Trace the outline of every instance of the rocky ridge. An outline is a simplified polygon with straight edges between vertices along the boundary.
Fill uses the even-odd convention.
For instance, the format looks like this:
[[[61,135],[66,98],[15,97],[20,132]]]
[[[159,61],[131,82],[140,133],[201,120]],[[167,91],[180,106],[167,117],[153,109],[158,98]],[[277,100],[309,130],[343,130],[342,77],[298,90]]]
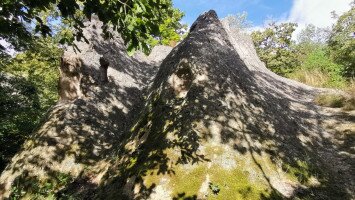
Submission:
[[[128,56],[119,37],[106,41],[100,37],[99,22],[93,20],[85,33],[91,44],[77,43],[81,52],[67,51],[65,57],[81,58],[82,65],[68,64],[69,85],[79,79],[80,88],[73,91],[75,98],[63,100],[50,111],[46,122],[25,144],[22,151],[16,155],[0,177],[0,190],[2,197],[16,194],[14,188],[22,189],[28,197],[37,193],[44,182],[52,181],[55,186],[53,195],[58,198],[70,196],[81,199],[268,199],[299,198],[324,199],[354,199],[354,176],[353,125],[354,115],[320,107],[313,103],[314,96],[331,90],[310,87],[278,76],[267,69],[257,56],[251,40],[244,34],[230,29],[226,23],[221,23],[213,10],[200,16],[191,27],[189,35],[173,49],[161,47],[148,57],[142,55]],[[339,132],[338,128],[329,127],[331,121],[335,127],[337,121],[350,126]],[[74,80],[70,77],[73,71],[81,73]],[[60,181],[63,176],[68,177],[66,182]]]

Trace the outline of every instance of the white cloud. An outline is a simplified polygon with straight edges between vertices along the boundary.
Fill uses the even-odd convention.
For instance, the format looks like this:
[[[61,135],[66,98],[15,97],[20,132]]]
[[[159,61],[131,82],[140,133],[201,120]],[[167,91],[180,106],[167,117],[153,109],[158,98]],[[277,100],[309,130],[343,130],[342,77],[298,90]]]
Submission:
[[[353,0],[294,0],[288,19],[288,21],[295,22],[301,25],[309,24],[313,24],[318,27],[322,27],[322,28],[331,26],[335,21],[335,20],[331,18],[331,12],[334,11],[338,14],[341,14],[350,9],[350,4]]]
[[[298,35],[301,30],[308,24],[312,24],[318,27],[323,28],[330,27],[337,21],[332,18],[331,11],[335,11],[338,16],[351,9],[350,4],[353,0],[294,0],[293,5],[290,11],[289,15],[285,21],[290,22],[294,22],[298,24],[298,27],[294,33],[293,38]]]
[[[277,22],[294,22],[298,24],[298,27],[293,34],[292,38],[297,39],[297,35],[301,32],[301,30],[305,28],[307,24],[312,24],[320,28],[326,28],[329,27],[330,29],[337,19],[333,19],[331,12],[335,11],[336,14],[340,15],[351,9],[350,4],[353,0],[293,0],[293,4],[289,13],[288,17],[282,18]]]

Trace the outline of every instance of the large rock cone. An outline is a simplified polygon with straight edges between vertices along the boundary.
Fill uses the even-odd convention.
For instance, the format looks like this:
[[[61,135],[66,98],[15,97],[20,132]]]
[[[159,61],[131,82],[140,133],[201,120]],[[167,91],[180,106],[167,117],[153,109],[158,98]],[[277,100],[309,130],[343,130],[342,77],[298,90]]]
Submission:
[[[88,167],[79,168],[80,174],[74,175],[72,179],[56,189],[56,197],[73,197],[87,199],[260,199],[306,198],[311,199],[354,199],[354,158],[352,128],[354,117],[347,115],[334,115],[335,111],[323,109],[313,103],[314,96],[327,90],[313,88],[278,76],[267,70],[257,57],[250,39],[241,33],[231,31],[227,25],[222,25],[214,11],[209,11],[199,17],[191,27],[188,37],[172,50],[170,54],[164,59],[144,101],[125,100],[130,107],[126,126],[120,126],[122,117],[110,117],[111,110],[97,119],[102,123],[93,123],[89,120],[80,122],[76,125],[66,124],[67,129],[75,129],[78,135],[83,134],[85,125],[97,129],[97,144],[111,143],[108,154],[99,155],[97,161],[90,163],[82,163],[74,152],[72,160]],[[0,180],[7,191],[11,188],[11,176],[30,176],[19,169],[33,164],[36,156],[29,157],[31,148],[25,150],[14,158],[13,162],[2,175]],[[86,106],[92,98],[97,108],[100,104],[104,107],[115,102],[121,102],[126,94],[129,98],[131,93],[118,90],[124,82],[116,82],[106,89],[110,90],[97,96],[91,93],[90,98],[69,105],[76,106]],[[342,123],[351,127],[342,132],[330,126],[339,117],[343,117]],[[84,113],[76,116],[77,120],[96,118],[101,111],[94,113]],[[42,149],[58,148],[62,135],[56,135],[58,141],[54,144],[47,143]],[[57,159],[53,151],[47,161],[55,160],[63,167],[62,158]],[[105,131],[112,132],[116,139],[109,138]],[[134,76],[139,83],[144,76]],[[80,136],[72,139],[73,143],[80,141]],[[57,127],[47,122],[44,127]],[[63,168],[55,168],[56,172],[64,172]],[[83,147],[79,145],[76,152],[81,152]],[[133,105],[140,105],[133,113]],[[137,68],[141,66],[137,64],[132,67],[133,71]],[[19,158],[27,162],[22,165]],[[62,152],[69,155],[69,150]],[[140,96],[145,93],[137,92]]]

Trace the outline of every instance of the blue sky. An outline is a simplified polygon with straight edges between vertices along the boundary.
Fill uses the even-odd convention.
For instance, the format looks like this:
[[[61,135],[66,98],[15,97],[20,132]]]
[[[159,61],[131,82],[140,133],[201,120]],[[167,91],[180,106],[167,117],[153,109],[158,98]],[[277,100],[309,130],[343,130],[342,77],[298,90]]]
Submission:
[[[279,22],[290,21],[295,22],[302,26],[311,23],[319,27],[331,26],[335,22],[331,18],[330,12],[334,10],[340,14],[350,9],[349,3],[353,0],[173,0],[174,6],[185,12],[185,16],[182,21],[191,25],[200,14],[211,9],[215,9],[220,19],[230,14],[240,13],[244,11],[248,12],[248,20],[252,22],[254,27],[262,27],[265,21],[271,18],[272,19]]]
[[[174,0],[174,6],[185,12],[185,16],[182,21],[191,25],[198,16],[200,14],[213,8],[217,12],[219,17],[222,18],[229,14],[233,14],[240,13],[244,11],[248,12],[248,19],[256,26],[262,25],[265,20],[270,17],[277,18],[283,17],[287,15],[290,10],[292,6],[293,0]]]

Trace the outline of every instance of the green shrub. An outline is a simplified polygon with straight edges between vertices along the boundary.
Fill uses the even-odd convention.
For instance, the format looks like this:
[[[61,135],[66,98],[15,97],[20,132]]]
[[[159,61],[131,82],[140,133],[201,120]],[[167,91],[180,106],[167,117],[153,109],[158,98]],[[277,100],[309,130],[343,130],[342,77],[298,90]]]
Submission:
[[[324,45],[320,44],[307,43],[299,44],[297,48],[300,53],[299,57],[301,65],[293,72],[286,75],[289,78],[294,79],[301,82],[311,86],[320,87],[343,88],[347,87],[348,81],[342,75],[343,66],[336,63],[332,60],[328,54],[328,47]]]
[[[345,98],[344,97],[340,95],[329,94],[325,94],[323,95],[319,95],[319,96],[315,98],[315,102],[319,105],[322,106],[335,108],[339,108],[343,107],[345,102]]]
[[[346,81],[342,76],[342,66],[333,62],[327,54],[326,49],[322,48],[317,48],[307,56],[304,62],[302,63],[301,68],[310,71],[318,71],[322,72],[328,76],[328,80],[326,82],[323,86],[328,87],[341,87],[345,85]]]
[[[355,110],[355,96],[354,96],[347,98],[341,95],[333,94],[322,94],[324,95],[319,95],[319,96],[315,98],[315,101],[318,105],[327,107],[336,108],[341,108],[344,110]]]

